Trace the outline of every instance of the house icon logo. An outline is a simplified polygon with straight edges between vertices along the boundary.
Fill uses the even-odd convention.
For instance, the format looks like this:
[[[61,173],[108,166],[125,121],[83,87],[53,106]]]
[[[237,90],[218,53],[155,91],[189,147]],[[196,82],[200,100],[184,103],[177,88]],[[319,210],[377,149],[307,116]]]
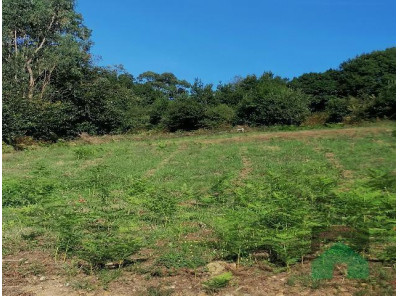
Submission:
[[[336,264],[347,264],[347,278],[352,279],[366,279],[369,275],[369,268],[368,263],[361,255],[356,252],[350,247],[342,243],[336,243],[323,253],[319,257],[313,261],[311,265],[312,269],[312,279],[332,279],[333,275],[333,271]]]
[[[366,279],[369,275],[369,266],[367,261],[359,253],[368,249],[369,237],[368,231],[362,230],[357,230],[353,228],[345,226],[332,226],[328,227],[322,227],[314,228],[312,232],[312,250],[315,251],[321,246],[321,243],[334,243],[318,257],[311,262],[311,275],[313,279],[332,279],[335,265],[340,264],[347,264],[347,278],[352,279]]]

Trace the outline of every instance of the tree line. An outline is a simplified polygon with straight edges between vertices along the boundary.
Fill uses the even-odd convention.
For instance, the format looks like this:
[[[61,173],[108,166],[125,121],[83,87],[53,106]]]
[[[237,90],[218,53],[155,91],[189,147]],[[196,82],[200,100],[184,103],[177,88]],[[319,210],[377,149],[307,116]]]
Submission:
[[[13,144],[17,138],[28,136],[38,140],[53,141],[62,138],[72,138],[84,132],[96,135],[122,133],[133,131],[155,129],[173,131],[204,128],[213,129],[240,124],[255,126],[274,125],[298,125],[305,123],[348,122],[378,118],[395,119],[395,47],[364,54],[344,62],[337,68],[321,73],[307,73],[291,80],[266,72],[260,76],[235,77],[232,81],[214,86],[197,79],[192,83],[179,79],[172,73],[157,73],[149,71],[135,77],[124,70],[123,66],[101,67],[95,64],[90,52],[91,44],[91,31],[84,25],[82,16],[75,11],[75,0],[3,0],[3,141]]]

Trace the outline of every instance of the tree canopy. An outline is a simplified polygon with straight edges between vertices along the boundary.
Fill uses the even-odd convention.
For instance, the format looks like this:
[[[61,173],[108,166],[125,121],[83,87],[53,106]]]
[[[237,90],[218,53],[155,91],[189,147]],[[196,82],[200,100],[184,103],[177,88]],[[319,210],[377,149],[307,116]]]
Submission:
[[[20,137],[28,136],[40,140],[55,141],[60,138],[72,138],[83,132],[94,134],[121,133],[137,130],[154,129],[174,131],[225,127],[237,124],[260,125],[300,125],[315,113],[325,113],[328,121],[335,122],[346,120],[363,120],[377,117],[395,119],[395,63],[396,48],[391,48],[362,55],[344,62],[336,69],[330,69],[322,73],[306,73],[290,81],[266,71],[262,76],[250,75],[243,77],[237,76],[230,82],[217,85],[205,84],[198,77],[191,83],[177,77],[172,73],[158,73],[147,71],[135,77],[126,71],[123,66],[101,67],[95,64],[90,53],[91,43],[91,31],[85,26],[82,16],[75,11],[75,0],[3,0],[3,140],[12,144]]]

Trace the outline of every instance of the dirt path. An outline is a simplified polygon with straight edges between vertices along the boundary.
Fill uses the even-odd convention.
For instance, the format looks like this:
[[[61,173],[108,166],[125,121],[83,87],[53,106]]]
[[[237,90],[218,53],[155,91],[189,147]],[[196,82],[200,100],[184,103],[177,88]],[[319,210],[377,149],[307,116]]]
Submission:
[[[326,159],[337,169],[338,169],[341,175],[344,179],[351,179],[353,175],[353,172],[350,170],[346,170],[343,166],[335,156],[335,154],[330,152],[326,152],[325,155]]]
[[[161,169],[165,166],[179,153],[187,149],[187,145],[185,144],[181,144],[176,150],[171,153],[165,158],[154,168],[148,170],[144,175],[145,178],[149,178],[153,176],[157,171]]]
[[[234,183],[238,185],[243,185],[244,182],[243,181],[247,179],[249,174],[252,172],[252,164],[249,158],[248,157],[248,152],[247,147],[241,147],[240,151],[240,155],[243,167],[242,168]]]
[[[392,132],[392,130],[385,127],[359,127],[355,128],[332,129],[318,130],[291,131],[287,132],[276,132],[238,135],[230,138],[221,138],[198,140],[194,140],[194,142],[198,142],[206,144],[227,143],[243,142],[264,141],[274,139],[297,139],[326,137],[345,136],[355,137],[360,136],[364,136],[370,134],[378,134],[383,133]]]

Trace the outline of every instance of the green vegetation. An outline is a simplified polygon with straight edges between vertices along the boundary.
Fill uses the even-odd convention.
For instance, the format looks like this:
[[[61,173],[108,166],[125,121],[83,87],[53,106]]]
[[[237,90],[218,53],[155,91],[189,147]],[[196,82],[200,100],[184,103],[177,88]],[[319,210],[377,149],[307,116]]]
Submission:
[[[3,8],[3,141],[21,150],[29,141],[36,140],[55,142],[61,139],[71,139],[84,132],[95,135],[126,133],[134,133],[146,130],[169,131],[227,128],[237,124],[250,126],[299,125],[304,124],[309,125],[342,122],[355,122],[380,118],[395,119],[395,48],[364,54],[343,63],[335,70],[331,69],[323,73],[307,73],[291,80],[266,72],[260,76],[235,77],[231,82],[214,86],[197,79],[192,83],[179,79],[172,73],[156,73],[148,71],[134,77],[121,67],[100,67],[95,65],[90,54],[90,31],[84,24],[82,15],[75,12],[75,0],[48,1],[4,0]]]
[[[214,292],[218,291],[218,290],[227,286],[232,278],[232,273],[230,272],[226,272],[214,277],[203,283],[204,286],[207,291]]]
[[[131,257],[143,250],[152,250],[155,259],[152,267],[145,267],[150,274],[159,275],[183,268],[197,269],[214,260],[232,260],[238,263],[250,260],[253,252],[267,252],[269,264],[277,266],[290,266],[310,252],[311,229],[315,226],[343,225],[370,229],[370,247],[365,256],[388,262],[395,261],[395,176],[395,138],[392,134],[394,126],[391,122],[380,125],[347,129],[331,129],[332,135],[316,130],[317,136],[307,136],[304,132],[252,133],[242,136],[222,135],[205,138],[199,137],[134,141],[122,138],[117,142],[105,142],[94,145],[86,144],[81,141],[4,154],[3,167],[3,253],[8,254],[31,249],[43,248],[52,251],[56,260],[75,259],[86,272],[99,272],[110,264],[121,268],[132,261]],[[114,276],[102,275],[105,287]],[[271,136],[268,141],[256,141],[262,136]]]
[[[26,251],[44,251],[52,253],[55,262],[64,262],[71,278],[76,274],[96,275],[104,290],[127,269],[151,277],[173,275],[184,269],[196,274],[204,270],[207,263],[217,260],[236,262],[236,267],[260,263],[253,254],[264,253],[263,264],[276,273],[290,268],[311,253],[311,229],[339,225],[370,230],[370,244],[362,256],[391,265],[395,260],[395,123],[381,119],[395,120],[395,47],[361,55],[323,73],[307,73],[291,80],[266,72],[260,76],[249,75],[215,87],[196,78],[192,84],[169,73],[144,72],[135,78],[121,67],[97,67],[90,55],[90,31],[84,24],[82,16],[75,11],[75,0],[3,0],[3,200],[3,256]],[[229,285],[232,275],[228,271],[203,282],[206,291],[215,292]],[[78,289],[94,290],[93,283],[85,278],[70,283]],[[148,295],[169,295],[174,292],[161,286],[148,287]],[[46,270],[33,265],[20,271],[21,275],[42,275]],[[247,125],[245,134],[223,133],[235,125]],[[384,289],[390,275],[382,271],[376,280]],[[321,282],[306,276],[304,284],[317,289]],[[347,130],[343,127],[356,123],[360,125]],[[296,285],[296,279],[290,278],[287,285]],[[206,129],[222,131],[217,136]]]

